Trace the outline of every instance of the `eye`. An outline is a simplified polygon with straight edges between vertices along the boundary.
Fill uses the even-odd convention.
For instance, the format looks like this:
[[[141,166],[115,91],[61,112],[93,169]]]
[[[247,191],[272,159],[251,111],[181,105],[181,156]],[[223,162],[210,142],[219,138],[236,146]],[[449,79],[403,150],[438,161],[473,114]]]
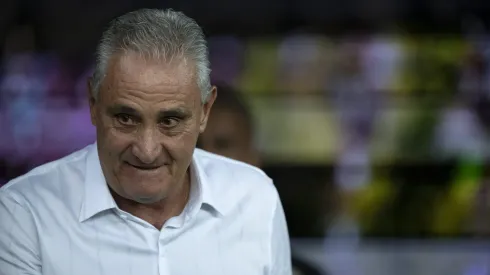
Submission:
[[[131,116],[127,114],[116,114],[115,117],[118,123],[122,125],[131,126],[136,124],[136,123],[135,119]]]
[[[180,121],[178,118],[174,117],[167,117],[169,118],[164,118],[161,123],[163,127],[168,128],[172,128],[176,126],[177,126]]]

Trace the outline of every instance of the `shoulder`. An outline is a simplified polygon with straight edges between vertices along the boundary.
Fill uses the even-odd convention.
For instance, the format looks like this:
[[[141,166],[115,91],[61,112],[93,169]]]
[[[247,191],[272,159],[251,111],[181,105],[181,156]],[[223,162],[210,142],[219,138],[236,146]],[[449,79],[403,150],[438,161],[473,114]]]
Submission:
[[[236,188],[243,187],[259,190],[268,193],[276,193],[276,190],[271,179],[264,171],[257,167],[235,160],[208,152],[197,148],[195,154],[198,162],[206,177],[213,182],[219,182],[220,185],[225,185]]]
[[[256,204],[262,207],[262,211],[268,209],[274,210],[279,200],[279,196],[272,180],[263,170],[248,164],[198,149],[196,148],[195,157],[201,171],[206,179],[207,184],[213,192],[215,196],[224,201],[229,201],[230,204],[239,204],[239,202],[245,202],[249,206]]]
[[[85,172],[85,159],[90,146],[75,152],[62,158],[37,167],[23,175],[11,180],[6,184],[0,188],[0,198],[10,197],[24,201],[35,206],[36,201],[40,202],[44,200],[49,200],[54,198],[54,196],[61,198],[67,195],[67,191],[70,187],[67,183],[75,185],[83,180]]]

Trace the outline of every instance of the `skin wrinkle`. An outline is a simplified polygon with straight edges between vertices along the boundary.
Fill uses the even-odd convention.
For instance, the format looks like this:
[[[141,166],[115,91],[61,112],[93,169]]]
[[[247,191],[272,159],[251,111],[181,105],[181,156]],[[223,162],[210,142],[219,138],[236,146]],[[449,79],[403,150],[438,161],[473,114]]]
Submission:
[[[179,63],[183,66],[188,66],[189,62],[189,58],[184,55],[185,50],[179,50],[174,55],[168,56],[166,49],[158,50],[154,50],[160,47],[156,47],[152,50],[144,49],[139,49],[138,44],[135,44],[135,48],[128,45],[123,45],[113,52],[111,58],[109,58],[108,63],[104,67],[109,68],[114,59],[123,58],[133,55],[137,54],[142,59],[149,63],[159,60],[161,63],[160,65],[164,64],[171,65],[179,64]],[[192,72],[188,79],[194,79],[196,82],[196,69],[197,68],[193,67]],[[101,82],[99,85],[99,89],[102,89],[102,85],[105,81],[107,74],[103,74],[101,77]],[[135,50],[130,50],[134,48]]]
[[[158,228],[171,217],[180,214],[187,201],[190,183],[188,171],[198,136],[206,127],[208,114],[216,95],[215,89],[209,103],[201,104],[201,95],[196,79],[195,69],[188,63],[174,58],[172,63],[164,63],[159,60],[151,60],[136,53],[129,52],[123,55],[119,54],[110,59],[106,76],[101,84],[101,92],[97,95],[99,99],[91,98],[91,120],[97,128],[97,137],[99,154],[103,171],[114,197],[120,208],[151,223]],[[169,114],[176,117],[164,117]]]

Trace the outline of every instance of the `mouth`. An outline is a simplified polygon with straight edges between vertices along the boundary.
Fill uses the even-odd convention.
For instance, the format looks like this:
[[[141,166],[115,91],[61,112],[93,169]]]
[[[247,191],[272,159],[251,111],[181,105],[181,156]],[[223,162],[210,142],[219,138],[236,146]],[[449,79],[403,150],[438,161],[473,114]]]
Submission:
[[[125,162],[125,164],[130,166],[136,169],[146,171],[153,171],[158,169],[163,166],[147,165],[134,165],[128,162]]]

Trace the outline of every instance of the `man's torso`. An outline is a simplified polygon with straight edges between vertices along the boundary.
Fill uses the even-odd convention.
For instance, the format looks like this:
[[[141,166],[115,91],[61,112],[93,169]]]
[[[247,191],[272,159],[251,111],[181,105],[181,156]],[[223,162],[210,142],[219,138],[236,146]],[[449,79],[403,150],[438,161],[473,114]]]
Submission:
[[[198,150],[196,152],[201,174],[206,176],[206,194],[212,194],[215,205],[203,202],[194,213],[185,210],[180,216],[170,219],[160,231],[148,223],[115,207],[98,212],[93,211],[93,206],[88,204],[85,184],[90,183],[93,171],[87,173],[87,157],[94,144],[61,160],[39,168],[7,185],[4,191],[23,197],[36,225],[43,274],[56,275],[116,274],[120,275],[185,274],[232,274],[236,275],[265,274],[270,261],[270,227],[277,196],[269,178],[257,169]],[[89,195],[95,198],[100,195],[99,201],[109,200],[102,191],[90,191]]]

